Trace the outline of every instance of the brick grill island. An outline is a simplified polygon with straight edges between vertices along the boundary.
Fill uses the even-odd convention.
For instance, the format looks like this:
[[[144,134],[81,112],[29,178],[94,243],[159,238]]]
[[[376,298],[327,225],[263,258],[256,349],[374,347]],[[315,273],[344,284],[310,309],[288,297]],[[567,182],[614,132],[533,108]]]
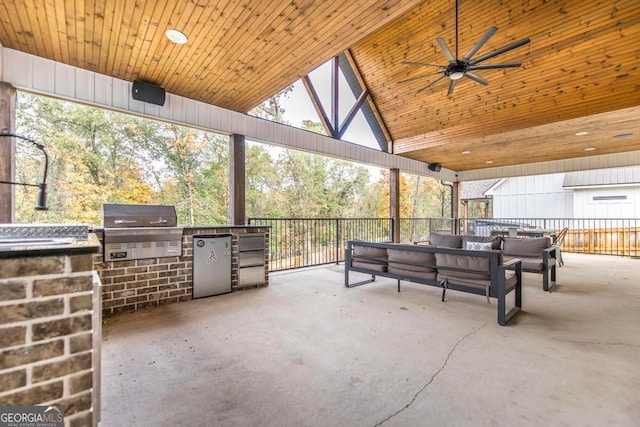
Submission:
[[[3,247],[0,253],[0,405],[64,405],[65,426],[86,426],[97,425],[99,413],[100,319],[99,278],[93,271],[92,255],[99,250],[99,241],[91,234],[87,240],[62,246]]]
[[[216,226],[214,227],[186,227],[183,231],[181,256],[104,262],[102,252],[94,255],[93,266],[100,276],[102,283],[102,310],[104,317],[123,312],[130,312],[145,308],[166,304],[182,302],[192,299],[192,283],[193,251],[192,234],[209,234],[228,233],[232,234],[232,291],[237,291],[247,287],[268,286],[269,232],[271,228],[264,226]],[[238,243],[240,236],[259,232],[265,235],[265,252],[264,282],[257,285],[241,286],[239,278],[239,247]],[[104,243],[104,230],[96,229],[94,231],[100,240]]]

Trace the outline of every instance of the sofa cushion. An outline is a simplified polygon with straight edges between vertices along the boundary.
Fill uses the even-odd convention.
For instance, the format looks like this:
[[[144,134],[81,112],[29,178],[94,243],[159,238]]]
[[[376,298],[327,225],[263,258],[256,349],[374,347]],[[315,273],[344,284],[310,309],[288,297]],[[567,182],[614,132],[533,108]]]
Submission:
[[[465,248],[466,246],[466,242],[480,242],[484,243],[488,242],[491,243],[491,248],[496,250],[501,249],[502,241],[502,236],[484,236],[468,235],[464,235],[460,237],[462,237],[463,243],[462,247]]]
[[[546,237],[542,237],[540,238],[521,239],[519,238],[505,238],[504,241],[503,251],[505,255],[516,257],[531,258],[542,258],[542,251],[550,247],[550,239]]]
[[[378,248],[374,247],[362,246],[355,244],[353,246],[353,259],[356,259],[360,262],[375,264],[382,264],[386,265],[387,253],[386,248]]]
[[[448,274],[450,271],[441,272],[439,271],[437,275],[437,280],[441,282],[445,281],[449,284],[454,284],[474,287],[476,288],[485,289],[486,287],[490,287],[491,283],[490,279],[472,278],[455,276]]]
[[[513,257],[504,255],[506,256],[504,258],[505,262],[516,258],[522,261],[521,265],[523,270],[534,271],[544,271],[544,265],[541,257],[530,258],[528,257]],[[549,266],[554,265],[556,260],[552,258],[549,258]]]
[[[388,268],[386,264],[377,264],[370,262],[364,262],[360,261],[357,259],[352,259],[352,263],[351,264],[353,268],[357,268],[381,272],[387,272]]]
[[[441,277],[452,278],[456,277],[479,280],[490,280],[490,258],[476,256],[436,253],[436,263],[438,270],[438,281]],[[461,269],[465,271],[459,271],[455,269]]]
[[[435,271],[436,262],[434,253],[399,249],[387,249],[388,261],[388,266],[407,271],[424,272],[431,272]]]
[[[389,265],[388,272],[409,277],[413,277],[421,279],[431,280],[435,280],[437,274],[435,270],[430,272],[422,271],[415,271],[407,270],[400,268],[396,267],[393,265]]]
[[[429,237],[429,242],[431,245],[452,248],[462,248],[462,240],[461,236],[457,235],[446,235],[435,233],[431,233]]]

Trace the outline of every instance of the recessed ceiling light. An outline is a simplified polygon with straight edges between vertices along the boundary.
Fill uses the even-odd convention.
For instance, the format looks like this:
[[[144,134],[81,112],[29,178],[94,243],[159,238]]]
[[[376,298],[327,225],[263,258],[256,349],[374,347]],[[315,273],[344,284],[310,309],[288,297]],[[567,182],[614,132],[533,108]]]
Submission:
[[[622,133],[624,134],[619,134],[614,136],[614,138],[623,139],[625,138],[629,138],[634,136],[634,133]]]
[[[576,136],[584,136],[589,134],[589,132],[587,131],[580,131],[575,133]]]
[[[462,155],[466,155],[471,153],[471,151],[466,150],[461,153]]]
[[[491,160],[484,162],[487,164],[491,164],[494,162]]]
[[[188,40],[187,36],[183,33],[177,30],[173,29],[168,29],[165,34],[168,39],[173,42],[177,44],[186,44]]]
[[[593,151],[597,149],[594,147],[588,147],[583,150],[588,151]]]

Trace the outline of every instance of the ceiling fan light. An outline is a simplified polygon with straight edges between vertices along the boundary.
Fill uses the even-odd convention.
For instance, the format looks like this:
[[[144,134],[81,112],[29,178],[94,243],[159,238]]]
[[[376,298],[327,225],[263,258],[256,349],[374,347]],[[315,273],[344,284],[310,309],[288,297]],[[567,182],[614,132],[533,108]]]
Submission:
[[[449,76],[451,80],[458,80],[463,77],[464,73],[462,72],[457,71],[452,73]]]

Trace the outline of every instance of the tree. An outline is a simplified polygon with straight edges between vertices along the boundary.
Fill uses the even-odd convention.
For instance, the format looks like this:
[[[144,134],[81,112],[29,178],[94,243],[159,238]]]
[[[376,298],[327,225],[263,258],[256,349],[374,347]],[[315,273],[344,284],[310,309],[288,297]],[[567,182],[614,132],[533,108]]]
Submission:
[[[147,169],[153,177],[158,189],[158,194],[163,203],[175,205],[180,217],[186,219],[186,223],[193,226],[198,223],[205,224],[217,224],[226,223],[228,199],[228,141],[222,136],[177,125],[151,121],[142,122],[132,131],[141,136],[140,144],[146,160]]]
[[[289,85],[276,94],[265,101],[247,113],[251,115],[269,120],[279,123],[288,124],[284,119],[283,115],[286,112],[281,103],[281,99],[287,97],[293,90],[293,85]]]
[[[282,189],[282,177],[272,153],[274,149],[268,149],[264,144],[252,143],[248,143],[246,147],[246,212],[248,217],[282,217],[287,215],[286,209],[287,201]]]
[[[410,174],[400,173],[400,216],[403,218],[438,218],[446,216],[447,208],[450,204],[450,192],[449,187],[442,185],[437,179]],[[389,170],[382,170],[378,185],[385,197],[389,197]],[[389,206],[388,205],[382,205],[379,211],[380,216],[389,217]]]
[[[18,111],[18,132],[46,145],[50,157],[49,200],[50,212],[35,214],[32,208],[35,197],[28,199],[22,192],[16,200],[18,221],[33,222],[35,218],[52,222],[80,222],[100,225],[103,203],[160,203],[177,205],[180,223],[226,223],[228,199],[228,144],[224,137],[175,125],[89,107],[48,98],[20,93]],[[41,172],[43,165],[26,152],[21,151],[17,158],[18,175],[26,182],[40,182],[34,171]]]
[[[249,216],[330,217],[338,217],[361,214],[362,209],[359,203],[369,186],[369,173],[367,169],[349,162],[290,149],[267,148],[255,144],[247,147],[247,212]],[[281,101],[292,90],[291,85],[249,113],[277,122],[284,123]],[[303,129],[319,133],[325,134],[321,123],[306,119],[303,123]]]
[[[326,131],[322,123],[316,121],[308,120],[303,120],[302,123],[302,128],[309,131],[324,135],[327,135]]]
[[[58,222],[72,221],[99,224],[101,220],[101,207],[103,203],[131,200],[150,201],[154,199],[154,191],[145,180],[142,164],[136,157],[136,148],[129,131],[130,122],[142,119],[43,97],[20,93],[17,117],[17,128],[18,132],[46,145],[50,160],[49,171],[49,211],[39,219]],[[17,166],[27,175],[29,159],[25,157],[18,157]],[[17,220],[32,220],[31,214]],[[29,212],[18,207],[17,213]]]

